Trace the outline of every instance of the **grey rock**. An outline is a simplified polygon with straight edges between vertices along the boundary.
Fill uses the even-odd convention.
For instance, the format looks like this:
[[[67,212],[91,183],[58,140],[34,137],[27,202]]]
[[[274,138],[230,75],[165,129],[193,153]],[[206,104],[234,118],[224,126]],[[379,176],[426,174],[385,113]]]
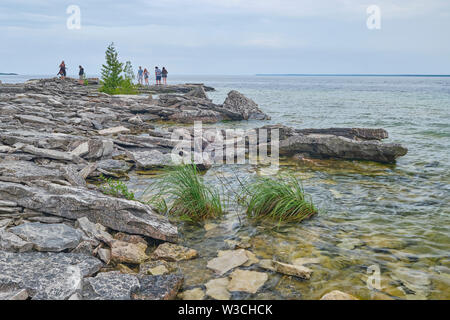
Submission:
[[[233,120],[267,120],[271,118],[260,110],[255,102],[237,91],[233,90],[229,92],[227,97],[222,106],[222,108],[234,114]]]
[[[132,275],[121,273],[117,271],[105,272],[99,273],[96,277],[83,279],[83,299],[88,300],[131,300],[131,294],[138,289],[139,289],[140,285],[138,278]]]
[[[13,233],[0,229],[0,250],[8,251],[13,252],[24,252],[31,251],[33,247],[33,243],[25,241],[24,240]]]
[[[30,221],[35,222],[37,222],[51,224],[56,224],[64,222],[64,219],[59,217],[49,216],[36,216],[34,217],[30,217],[26,218]]]
[[[137,300],[169,300],[175,298],[183,282],[183,277],[175,274],[171,275],[153,276],[139,276],[112,271],[112,272],[99,273],[95,278],[86,278],[83,283],[83,299],[90,300],[128,300],[132,299]]]
[[[168,275],[146,276],[139,276],[140,289],[132,294],[132,298],[136,300],[174,300],[183,283],[183,276],[179,274],[170,274]]]
[[[200,86],[196,87],[184,95],[187,97],[194,97],[204,99],[208,99],[207,95],[203,87],[204,86]]]
[[[157,150],[151,150],[149,151],[139,151],[131,153],[133,157],[136,164],[137,169],[150,169],[155,167],[166,166],[172,165],[171,153],[164,154]]]
[[[98,251],[98,256],[105,264],[109,264],[111,260],[111,250],[109,249],[104,248],[100,248]]]
[[[86,182],[84,179],[73,165],[62,166],[61,171],[62,171],[64,176],[68,182],[72,185],[77,186],[86,186]]]
[[[93,255],[94,249],[93,243],[90,241],[81,241],[77,246],[77,247],[72,250],[71,253],[76,253],[89,255]]]
[[[82,233],[78,230],[70,227],[64,224],[44,224],[37,222],[33,222],[31,223],[25,223],[9,229],[10,232],[18,236],[24,240],[33,243],[35,249],[39,251],[46,251],[59,252],[68,249],[73,249],[79,244],[82,238]]]
[[[103,264],[98,259],[86,255],[69,253],[45,253],[39,252],[13,253],[0,251],[0,287],[5,286],[11,286],[15,285],[19,288],[26,289],[32,299],[41,300],[62,300],[67,299],[80,290],[82,278],[97,273]]]
[[[335,158],[361,160],[368,160],[389,163],[395,162],[395,159],[406,154],[407,149],[398,144],[390,143],[382,143],[378,141],[362,141],[354,140],[340,136],[320,134],[310,134],[306,135],[296,135],[280,141],[279,150],[280,155],[292,155],[298,153],[306,154],[313,157],[326,158]]]
[[[26,145],[20,148],[20,149],[25,152],[41,157],[58,160],[61,160],[75,163],[79,163],[81,162],[81,158],[71,153],[55,150],[42,148],[38,148],[31,145]]]
[[[165,241],[176,242],[178,237],[177,228],[170,223],[167,218],[157,214],[147,205],[137,202],[109,196],[96,191],[78,187],[64,186],[46,182],[39,185],[25,186],[20,184],[0,181],[0,198],[11,201],[12,200],[16,201],[20,206],[34,210],[74,220],[79,218],[86,217],[90,220],[95,221],[114,230],[147,236]]]
[[[28,293],[26,289],[19,288],[18,286],[12,285],[3,285],[5,286],[0,286],[0,301],[3,300],[26,300],[28,297]]]
[[[128,172],[131,168],[132,164],[122,160],[118,160],[109,159],[105,160],[102,160],[97,162],[97,168],[99,168],[105,170],[109,172],[120,173],[124,173]]]
[[[112,235],[111,235],[107,232],[105,227],[98,223],[94,223],[90,221],[87,217],[83,217],[78,219],[77,220],[75,226],[80,229],[83,230],[88,237],[94,238],[105,243],[109,245],[113,242],[114,239]]]
[[[19,207],[0,207],[0,214],[9,213],[16,213],[21,212],[22,209]]]
[[[0,200],[0,206],[5,207],[13,207],[17,206],[17,203],[13,201],[8,201]]]
[[[0,161],[0,176],[5,177],[10,177],[14,180],[17,180],[21,182],[25,181],[40,180],[64,180],[64,175],[59,169],[52,167],[41,166],[29,161]]]

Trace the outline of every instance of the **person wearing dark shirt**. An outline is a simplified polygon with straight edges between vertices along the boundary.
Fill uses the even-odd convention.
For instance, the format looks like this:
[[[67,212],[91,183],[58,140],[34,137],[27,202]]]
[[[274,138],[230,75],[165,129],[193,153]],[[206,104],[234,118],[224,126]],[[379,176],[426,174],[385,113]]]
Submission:
[[[79,68],[79,82],[82,86],[84,84],[84,80],[85,76],[84,68],[80,65]]]

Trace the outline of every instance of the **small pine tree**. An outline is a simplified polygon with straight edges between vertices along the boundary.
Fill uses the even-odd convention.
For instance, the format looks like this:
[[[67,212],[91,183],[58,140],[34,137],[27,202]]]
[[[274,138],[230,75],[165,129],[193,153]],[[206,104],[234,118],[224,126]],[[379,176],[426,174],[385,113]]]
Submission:
[[[135,78],[135,77],[133,69],[131,62],[132,61],[127,61],[125,64],[123,71],[125,76],[125,79],[133,81]]]
[[[123,80],[121,73],[123,72],[123,64],[118,59],[118,53],[115,48],[112,42],[107,48],[105,55],[106,57],[106,64],[103,64],[101,72],[102,78],[102,88],[99,90],[111,94],[115,92],[116,88],[120,86]]]

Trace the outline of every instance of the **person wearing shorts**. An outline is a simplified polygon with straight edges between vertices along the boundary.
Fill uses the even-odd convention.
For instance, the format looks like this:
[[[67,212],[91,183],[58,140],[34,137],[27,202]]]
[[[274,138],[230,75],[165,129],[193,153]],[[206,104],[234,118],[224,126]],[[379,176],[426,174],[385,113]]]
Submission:
[[[162,76],[163,84],[166,85],[167,85],[167,76],[168,72],[166,68],[164,66],[162,69]]]
[[[149,73],[147,69],[145,67],[144,70],[144,75],[145,85],[149,86]]]
[[[139,66],[138,73],[138,82],[141,86],[143,83],[143,71],[141,67],[142,66]]]
[[[156,66],[155,69],[156,84],[158,85],[161,84],[161,80],[162,74],[161,69],[160,71],[159,67]]]
[[[155,69],[156,83],[157,85],[161,85],[161,83],[162,73],[160,69],[156,66]]]

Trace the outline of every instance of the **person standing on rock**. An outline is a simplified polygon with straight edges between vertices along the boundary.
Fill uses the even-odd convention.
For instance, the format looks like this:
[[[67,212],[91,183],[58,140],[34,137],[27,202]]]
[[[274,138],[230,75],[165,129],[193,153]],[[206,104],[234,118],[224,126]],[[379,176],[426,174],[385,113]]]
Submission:
[[[138,73],[138,82],[141,86],[143,83],[143,71],[141,67],[142,66],[139,66]]]
[[[66,75],[66,68],[65,63],[63,60],[59,66],[60,69],[58,75],[62,76],[61,77],[61,79],[65,79]]]
[[[161,69],[158,68],[158,66],[155,67],[156,84],[157,85],[161,85],[161,78],[162,74]]]
[[[162,73],[163,84],[166,85],[167,85],[167,76],[168,72],[166,68],[164,67],[163,66],[162,70],[161,74]]]
[[[85,76],[84,68],[80,65],[79,66],[79,82],[82,86],[84,84],[84,80]]]
[[[144,72],[145,85],[148,86],[149,86],[149,79],[148,81],[149,77],[149,73],[147,69],[145,67],[143,74]]]

